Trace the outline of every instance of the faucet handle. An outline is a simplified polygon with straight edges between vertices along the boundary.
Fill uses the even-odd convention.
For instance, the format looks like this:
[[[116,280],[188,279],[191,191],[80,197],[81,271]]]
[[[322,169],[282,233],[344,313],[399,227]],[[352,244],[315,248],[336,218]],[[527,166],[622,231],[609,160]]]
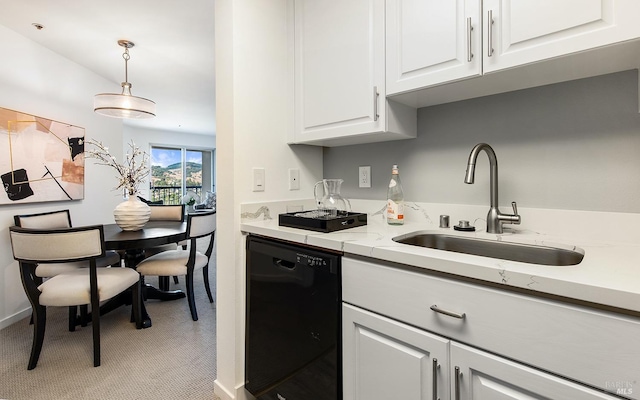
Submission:
[[[517,205],[515,201],[513,201],[512,204],[513,212],[514,212],[511,223],[519,225],[521,222],[521,216],[518,214]]]

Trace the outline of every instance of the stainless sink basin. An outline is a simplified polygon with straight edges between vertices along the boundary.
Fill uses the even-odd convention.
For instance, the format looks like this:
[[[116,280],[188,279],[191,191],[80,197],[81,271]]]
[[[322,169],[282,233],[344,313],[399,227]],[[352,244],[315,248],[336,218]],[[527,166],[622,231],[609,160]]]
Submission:
[[[547,246],[533,245],[455,236],[437,233],[421,232],[414,232],[393,238],[395,242],[428,248],[487,257],[520,262],[553,266],[567,266],[579,264],[585,255],[580,251]]]

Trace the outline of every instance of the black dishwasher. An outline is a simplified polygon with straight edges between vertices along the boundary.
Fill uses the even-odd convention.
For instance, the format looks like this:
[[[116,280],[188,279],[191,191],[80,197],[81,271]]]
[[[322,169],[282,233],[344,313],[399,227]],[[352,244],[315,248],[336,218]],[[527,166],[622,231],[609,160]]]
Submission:
[[[341,254],[250,235],[247,239],[247,283],[245,357],[245,388],[260,400],[342,400],[341,345],[341,316],[340,312],[341,296]]]

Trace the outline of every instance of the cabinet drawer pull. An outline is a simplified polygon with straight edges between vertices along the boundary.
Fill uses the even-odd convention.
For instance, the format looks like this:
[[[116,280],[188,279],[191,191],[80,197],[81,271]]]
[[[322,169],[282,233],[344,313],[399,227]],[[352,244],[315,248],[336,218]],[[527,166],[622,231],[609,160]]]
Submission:
[[[374,111],[374,121],[377,121],[379,117],[378,106],[378,100],[379,94],[377,88],[377,86],[374,86],[373,91]]]
[[[467,20],[467,62],[471,62],[473,58],[472,47],[472,31],[473,29],[471,21],[471,17],[468,17]]]
[[[494,21],[493,19],[492,10],[488,10],[488,21],[487,19],[488,26],[488,44],[487,55],[488,57],[492,57],[494,50],[492,46],[493,40],[492,36],[493,30]]]
[[[465,319],[466,316],[465,313],[457,313],[445,310],[440,308],[436,305],[432,305],[430,308],[432,311],[446,315],[452,317],[460,319]]]
[[[432,399],[435,400],[439,400],[437,393],[438,392],[437,387],[437,378],[438,362],[436,358],[433,358],[433,380],[432,384],[433,390]]]
[[[454,370],[454,381],[455,379],[454,389],[455,393],[454,394],[454,399],[456,400],[460,400],[460,392],[459,387],[460,381],[459,383],[459,378],[461,374],[460,369],[457,365]]]

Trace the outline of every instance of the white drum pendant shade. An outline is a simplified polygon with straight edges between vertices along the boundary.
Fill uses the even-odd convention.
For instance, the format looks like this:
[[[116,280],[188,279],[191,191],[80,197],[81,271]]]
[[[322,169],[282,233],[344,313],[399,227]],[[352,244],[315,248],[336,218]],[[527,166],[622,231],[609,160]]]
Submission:
[[[99,114],[106,116],[117,118],[123,118],[142,119],[155,117],[155,102],[148,99],[134,96],[131,93],[131,85],[128,81],[128,60],[130,59],[129,48],[133,47],[135,43],[125,40],[119,40],[117,44],[124,48],[123,58],[125,61],[125,82],[121,82],[122,90],[122,94],[108,93],[98,94],[94,96],[94,111]]]
[[[138,119],[151,118],[155,117],[155,102],[147,99],[130,95],[120,94],[105,93],[95,95],[94,100],[94,111],[99,114],[106,116],[118,118],[129,118]]]

